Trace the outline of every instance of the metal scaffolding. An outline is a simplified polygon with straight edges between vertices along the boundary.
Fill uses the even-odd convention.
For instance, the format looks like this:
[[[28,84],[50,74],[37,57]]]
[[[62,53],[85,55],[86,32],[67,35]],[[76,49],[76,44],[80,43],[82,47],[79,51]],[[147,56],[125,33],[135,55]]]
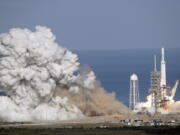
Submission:
[[[151,106],[154,107],[155,111],[156,114],[158,109],[158,108],[163,107],[167,100],[166,97],[167,86],[165,85],[161,86],[162,78],[162,74],[161,76],[162,72],[161,71],[157,71],[156,64],[156,56],[154,56],[154,71],[151,72],[151,86],[149,91],[151,95]]]

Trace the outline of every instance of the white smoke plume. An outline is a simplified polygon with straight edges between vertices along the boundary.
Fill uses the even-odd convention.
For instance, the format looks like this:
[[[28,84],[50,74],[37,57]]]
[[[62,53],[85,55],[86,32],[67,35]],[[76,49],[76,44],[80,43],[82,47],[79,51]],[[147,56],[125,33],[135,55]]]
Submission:
[[[103,105],[96,105],[98,101],[93,100],[92,93],[95,93],[97,87],[94,74],[91,70],[88,74],[80,73],[76,76],[75,74],[79,69],[78,59],[77,55],[62,47],[55,43],[55,37],[49,28],[37,26],[34,32],[27,29],[18,29],[20,28],[10,29],[9,33],[0,34],[0,88],[5,94],[5,96],[0,96],[0,101],[1,105],[0,110],[0,120],[7,121],[46,121],[63,120],[81,117],[87,114],[78,100],[77,102],[74,97],[88,98],[92,108],[88,113],[92,113],[92,109],[95,114],[103,114],[97,111],[99,109],[93,109],[96,107],[100,107]],[[104,90],[101,89],[102,97],[105,97],[104,102],[112,101],[112,103],[116,104],[116,109],[112,108],[108,110],[108,115],[111,112],[117,112],[121,106],[125,107],[112,96],[107,94]],[[64,89],[66,94],[63,95]],[[107,108],[106,104],[103,108]]]
[[[135,111],[136,113],[143,112],[144,113],[155,114],[156,112],[155,108],[151,106],[152,104],[152,96],[150,93],[147,97],[147,101],[145,102],[141,102],[136,105],[136,110]],[[167,114],[167,111],[163,108],[158,108],[157,112],[158,112],[162,114]]]
[[[155,110],[154,106],[153,108],[152,105],[152,96],[150,93],[147,97],[147,101],[145,102],[141,102],[136,105],[136,112],[135,110],[136,114],[138,112],[143,112],[153,114],[157,113],[155,112],[156,110],[158,113],[165,114],[176,113],[180,113],[180,101],[175,101],[174,98],[175,94],[172,96],[167,96],[167,98],[168,100],[164,102],[163,106],[160,107]]]

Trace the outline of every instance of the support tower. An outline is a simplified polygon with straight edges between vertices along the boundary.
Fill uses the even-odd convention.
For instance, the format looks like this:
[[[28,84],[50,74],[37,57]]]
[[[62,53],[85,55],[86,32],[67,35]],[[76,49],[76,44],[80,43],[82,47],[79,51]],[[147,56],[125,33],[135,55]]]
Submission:
[[[160,77],[161,73],[158,71],[157,70],[156,61],[156,57],[154,54],[154,71],[151,72],[151,86],[150,90],[151,98],[151,106],[154,107],[156,113],[157,111],[157,110],[159,106],[159,96],[161,95],[160,86]]]
[[[161,48],[161,67],[160,71],[157,71],[156,64],[156,56],[154,56],[154,71],[151,72],[151,84],[150,93],[152,98],[150,99],[152,99],[151,104],[152,107],[154,107],[156,113],[158,109],[158,108],[163,107],[169,99],[167,99],[167,92],[171,88],[167,87],[166,82],[166,70],[165,53],[164,48]]]

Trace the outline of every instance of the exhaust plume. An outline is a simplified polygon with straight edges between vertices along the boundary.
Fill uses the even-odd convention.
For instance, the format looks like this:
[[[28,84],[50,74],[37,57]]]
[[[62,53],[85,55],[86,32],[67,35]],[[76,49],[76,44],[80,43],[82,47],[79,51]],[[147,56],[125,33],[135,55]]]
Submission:
[[[124,105],[115,99],[115,95],[107,93],[99,84],[95,77],[94,72],[86,68],[82,70],[80,69],[77,55],[55,43],[55,37],[49,28],[37,26],[34,32],[27,29],[21,29],[17,28],[11,29],[8,33],[0,34],[0,88],[5,94],[4,96],[0,96],[0,101],[1,105],[0,112],[0,119],[4,121],[46,121],[63,120],[82,117],[85,115],[106,115],[116,113],[124,113],[129,111]]]
[[[167,91],[166,95],[167,93],[166,97],[168,100],[163,102],[165,103],[160,107],[157,109],[157,113],[158,112],[162,114],[176,113],[180,113],[180,101],[175,101],[174,98],[176,92],[177,86],[178,88],[179,81],[177,80],[174,86],[175,87],[173,87],[168,91]],[[136,108],[136,112],[143,112],[152,114],[156,113],[155,110],[154,106],[153,108],[152,105],[152,98],[153,98],[151,94],[150,93],[147,97],[147,101],[145,102],[141,102],[138,104],[137,104]]]
[[[89,116],[108,115],[116,114],[129,113],[130,111],[122,103],[117,100],[114,92],[112,93],[107,93],[101,86],[100,82],[96,80],[95,81],[95,76],[93,72],[91,71],[89,67],[85,66],[80,68],[80,73],[77,80],[76,81],[79,86],[78,88],[74,87],[70,87],[68,90],[72,92],[68,92],[66,88],[62,88],[62,86],[57,87],[56,94],[57,95],[61,97],[62,96],[67,96],[71,103],[74,103],[83,113],[84,114]],[[79,81],[82,84],[78,84]],[[78,93],[77,91],[78,89]]]

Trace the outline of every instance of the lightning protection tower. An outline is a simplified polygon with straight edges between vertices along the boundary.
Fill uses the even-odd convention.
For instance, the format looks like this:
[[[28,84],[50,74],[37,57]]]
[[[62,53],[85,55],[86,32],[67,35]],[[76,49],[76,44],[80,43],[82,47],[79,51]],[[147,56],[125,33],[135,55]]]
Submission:
[[[130,87],[129,102],[129,108],[134,111],[135,111],[136,104],[137,105],[140,101],[139,96],[139,92],[138,79],[137,75],[133,73],[130,77]]]

